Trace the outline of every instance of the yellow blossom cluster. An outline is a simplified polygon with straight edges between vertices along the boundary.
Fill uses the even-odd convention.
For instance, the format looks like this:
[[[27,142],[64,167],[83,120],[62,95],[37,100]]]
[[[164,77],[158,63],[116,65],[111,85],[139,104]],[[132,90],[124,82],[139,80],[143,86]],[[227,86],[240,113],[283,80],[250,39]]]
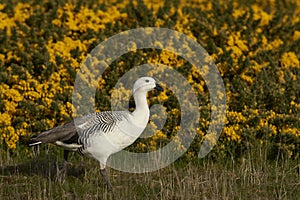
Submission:
[[[116,6],[107,7],[106,11],[99,10],[95,11],[87,6],[81,6],[78,12],[76,12],[77,7],[73,4],[67,3],[63,7],[58,9],[58,14],[57,19],[52,20],[52,23],[60,27],[64,27],[66,26],[69,30],[74,32],[79,31],[80,33],[87,32],[89,29],[97,32],[106,28],[105,24],[113,22],[117,19],[126,18],[128,14],[124,13],[120,13]]]
[[[296,68],[300,69],[300,64],[299,59],[295,53],[296,52],[285,52],[284,54],[283,52],[281,59],[281,63],[283,67],[288,69],[292,68]]]
[[[87,47],[94,39],[90,41],[84,41],[83,43],[79,40],[73,40],[72,38],[68,37],[64,37],[62,41],[58,41],[54,43],[51,39],[46,46],[50,56],[49,61],[50,63],[51,61],[54,65],[56,62],[56,56],[58,56],[65,60],[69,60],[71,61],[71,65],[74,69],[79,67],[80,65],[80,61],[84,60],[85,57],[87,53]],[[78,49],[82,54],[75,58],[72,57],[71,52],[73,50],[77,50]]]
[[[239,32],[235,33],[232,33],[228,38],[228,50],[232,50],[232,54],[231,54],[234,59],[240,58],[243,54],[243,53],[248,51],[249,50],[245,40],[241,39],[241,33]]]
[[[12,34],[12,29],[14,28],[18,28],[17,23],[24,23],[26,19],[28,19],[32,13],[32,7],[27,3],[21,3],[21,2],[17,4],[14,9],[13,12],[14,13],[12,17],[7,14],[8,13],[3,12],[4,8],[5,8],[5,4],[0,4],[0,30],[6,30],[6,34],[9,36],[13,35]],[[20,31],[22,32],[23,31],[19,30]]]

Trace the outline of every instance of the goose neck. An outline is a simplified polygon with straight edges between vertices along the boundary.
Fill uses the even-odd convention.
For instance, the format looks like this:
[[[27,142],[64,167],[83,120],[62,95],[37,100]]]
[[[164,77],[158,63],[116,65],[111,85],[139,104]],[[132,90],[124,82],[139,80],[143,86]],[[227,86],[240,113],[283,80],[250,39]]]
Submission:
[[[135,109],[134,113],[136,114],[140,113],[138,114],[143,115],[145,116],[145,115],[149,116],[149,109],[147,99],[147,92],[139,91],[138,91],[133,94],[133,95],[135,103],[136,108]]]

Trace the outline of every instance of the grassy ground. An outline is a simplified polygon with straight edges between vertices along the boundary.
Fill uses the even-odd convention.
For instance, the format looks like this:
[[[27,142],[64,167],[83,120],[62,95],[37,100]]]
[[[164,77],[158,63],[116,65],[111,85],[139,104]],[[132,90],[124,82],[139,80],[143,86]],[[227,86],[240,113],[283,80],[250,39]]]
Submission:
[[[123,173],[109,168],[109,172],[114,188],[113,192],[109,192],[102,180],[97,162],[91,159],[82,157],[74,153],[71,157],[67,176],[64,182],[57,182],[56,178],[62,158],[61,152],[54,147],[48,148],[47,145],[45,151],[29,150],[33,158],[24,160],[23,156],[12,157],[8,151],[6,155],[1,157],[1,168],[0,193],[1,199],[104,199],[297,199],[300,195],[300,168],[299,161],[286,160],[279,157],[273,160],[268,159],[264,149],[254,151],[250,151],[241,158],[237,160],[228,158],[215,160],[208,158],[204,160],[195,160],[188,162],[183,159],[177,161],[173,164],[156,172],[140,174]]]

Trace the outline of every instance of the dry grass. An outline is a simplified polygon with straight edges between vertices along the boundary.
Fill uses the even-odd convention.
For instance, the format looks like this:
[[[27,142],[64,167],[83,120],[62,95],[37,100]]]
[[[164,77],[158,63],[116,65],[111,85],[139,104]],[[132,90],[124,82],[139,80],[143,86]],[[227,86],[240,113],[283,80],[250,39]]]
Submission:
[[[55,179],[62,156],[58,152],[51,148],[48,153],[39,155],[30,160],[10,157],[9,153],[1,157],[1,170],[0,193],[1,199],[112,199],[227,199],[297,199],[300,195],[299,187],[300,185],[299,165],[298,161],[285,160],[278,157],[276,160],[267,160],[266,155],[262,151],[250,152],[245,156],[237,160],[228,158],[216,160],[207,159],[188,162],[182,159],[167,167],[156,172],[140,174],[125,173],[111,169],[109,171],[113,184],[115,188],[113,192],[108,192],[99,173],[99,168],[97,162],[91,159],[81,157],[77,155],[72,156],[66,180],[62,183],[56,181]]]

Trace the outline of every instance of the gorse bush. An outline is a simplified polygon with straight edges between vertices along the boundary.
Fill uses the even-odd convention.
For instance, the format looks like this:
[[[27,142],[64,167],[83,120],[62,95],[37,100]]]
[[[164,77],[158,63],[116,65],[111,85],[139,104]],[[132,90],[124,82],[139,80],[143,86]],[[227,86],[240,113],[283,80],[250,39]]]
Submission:
[[[214,150],[214,154],[241,156],[244,151],[253,149],[259,145],[268,147],[270,156],[283,155],[289,158],[299,158],[300,132],[300,62],[300,2],[295,0],[239,1],[209,0],[179,1],[101,1],[45,1],[4,2],[0,4],[0,139],[4,149],[18,150],[19,138],[32,135],[66,122],[72,118],[72,95],[76,73],[91,50],[104,40],[120,32],[139,27],[163,27],[178,31],[192,38],[203,46],[214,60],[223,79],[226,91],[227,107],[225,126]],[[135,66],[147,63],[156,63],[170,66],[182,74],[198,94],[200,117],[199,126],[196,131],[197,135],[186,156],[196,156],[210,123],[210,109],[209,95],[205,82],[195,68],[178,55],[164,50],[146,49],[132,51],[115,60],[103,75],[96,94],[97,100],[96,104],[99,111],[109,110],[113,87],[121,76]],[[150,104],[159,102],[165,107],[168,117],[163,129],[148,139],[139,139],[129,150],[144,152],[154,150],[166,144],[175,137],[179,128],[180,110],[176,97],[170,90],[166,90],[159,95],[152,98]],[[149,126],[156,126],[152,122]]]

